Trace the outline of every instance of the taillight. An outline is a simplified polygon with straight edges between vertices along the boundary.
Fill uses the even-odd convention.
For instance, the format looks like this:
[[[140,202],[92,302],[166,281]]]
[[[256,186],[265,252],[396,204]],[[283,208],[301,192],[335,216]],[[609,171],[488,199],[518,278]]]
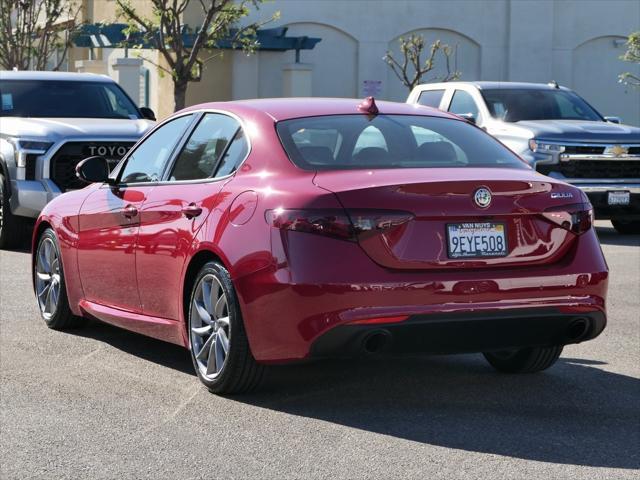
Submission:
[[[284,230],[317,234],[350,241],[356,241],[363,235],[379,233],[400,225],[410,220],[414,216],[407,212],[362,209],[358,209],[346,211],[341,209],[275,209],[266,212],[266,220],[273,227]]]
[[[594,219],[593,210],[591,204],[573,204],[563,206],[553,207],[544,211],[544,216],[548,219],[565,229],[579,235],[587,231],[592,227]]]

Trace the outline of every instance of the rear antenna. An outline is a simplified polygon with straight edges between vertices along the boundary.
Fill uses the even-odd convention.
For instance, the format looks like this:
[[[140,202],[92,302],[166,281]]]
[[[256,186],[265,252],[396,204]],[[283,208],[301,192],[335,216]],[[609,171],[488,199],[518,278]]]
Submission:
[[[559,89],[559,87],[558,83],[554,80],[553,80],[547,84],[553,88],[558,89]]]
[[[379,110],[376,104],[373,96],[367,96],[357,107],[360,112],[368,114],[370,118],[379,114]]]

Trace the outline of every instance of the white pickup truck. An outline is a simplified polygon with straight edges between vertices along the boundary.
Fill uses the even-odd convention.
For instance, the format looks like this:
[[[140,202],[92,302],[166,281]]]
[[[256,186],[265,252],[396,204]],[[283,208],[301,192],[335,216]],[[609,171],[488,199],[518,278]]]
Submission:
[[[74,73],[1,71],[0,79],[0,249],[19,245],[28,229],[30,222],[52,198],[66,191],[86,186],[75,176],[75,168],[78,162],[89,156],[100,155],[116,163],[152,125],[155,117],[151,109],[138,107],[113,79],[102,75]]]
[[[425,84],[414,87],[406,103],[425,105],[458,114],[475,123],[517,153],[539,172],[579,187],[587,194],[594,208],[596,218],[609,219],[620,233],[640,233],[640,128],[620,124],[620,120],[614,117],[604,117],[576,93],[555,83],[546,84],[478,81]]]

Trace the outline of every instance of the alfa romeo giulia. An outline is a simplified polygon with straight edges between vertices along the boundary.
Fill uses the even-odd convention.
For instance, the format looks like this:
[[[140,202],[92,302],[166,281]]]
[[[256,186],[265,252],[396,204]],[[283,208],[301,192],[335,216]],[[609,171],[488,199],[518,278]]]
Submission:
[[[40,312],[49,328],[62,329],[77,327],[90,317],[188,348],[199,379],[214,393],[244,392],[258,386],[266,365],[312,358],[414,352],[442,353],[481,352],[498,371],[516,373],[541,371],[553,365],[565,345],[592,339],[601,333],[606,323],[605,302],[608,272],[592,222],[592,207],[581,190],[535,172],[513,152],[465,119],[422,106],[346,99],[267,99],[204,104],[185,109],[159,124],[132,148],[112,172],[102,157],[90,157],[78,165],[76,174],[91,185],[62,195],[47,205],[38,220],[33,237],[33,281]]]

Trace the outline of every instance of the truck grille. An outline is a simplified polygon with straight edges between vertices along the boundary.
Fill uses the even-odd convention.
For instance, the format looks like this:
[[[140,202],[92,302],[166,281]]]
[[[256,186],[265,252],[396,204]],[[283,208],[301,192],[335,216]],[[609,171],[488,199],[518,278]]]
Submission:
[[[82,160],[91,156],[100,155],[106,158],[113,167],[134,144],[134,142],[69,142],[63,145],[54,155],[51,160],[50,173],[50,178],[63,192],[69,190],[84,188],[86,184],[76,177],[75,170],[77,164]]]
[[[621,179],[640,178],[640,160],[570,160],[551,165],[538,164],[536,168],[538,172],[548,175],[552,172],[558,172],[568,178],[591,178],[589,179],[602,178]]]
[[[602,155],[605,151],[605,146],[601,145],[566,145],[563,153],[571,155],[575,154],[578,155]],[[629,147],[628,148],[628,154],[632,155],[636,155],[640,154],[640,145],[634,145]]]

